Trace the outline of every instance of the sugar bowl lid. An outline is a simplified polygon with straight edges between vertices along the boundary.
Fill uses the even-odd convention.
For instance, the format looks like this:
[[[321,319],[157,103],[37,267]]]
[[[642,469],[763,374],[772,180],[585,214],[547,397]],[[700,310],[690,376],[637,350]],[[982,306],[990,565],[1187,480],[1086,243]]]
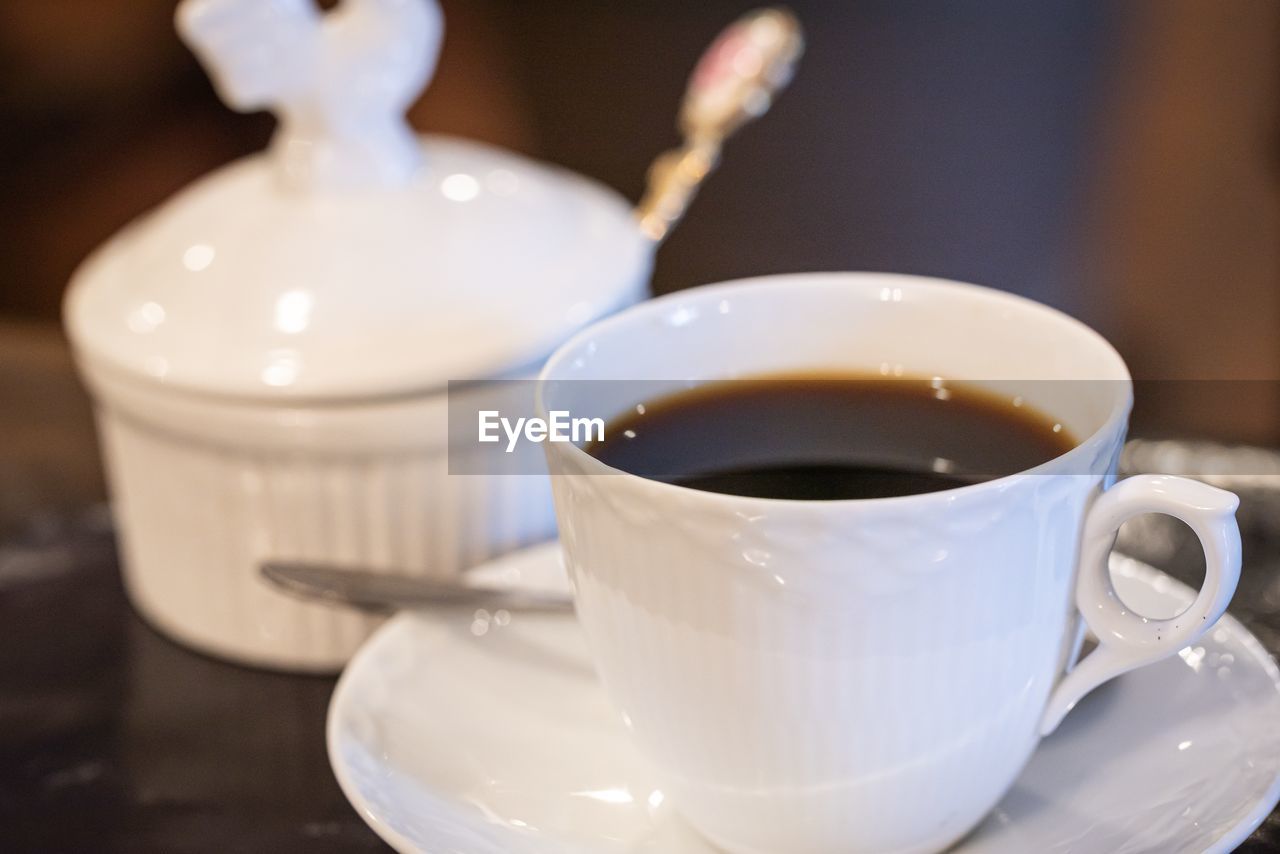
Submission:
[[[429,390],[451,380],[492,376],[533,364],[579,327],[637,298],[647,282],[653,243],[642,235],[626,200],[588,179],[480,144],[412,134],[402,114],[433,72],[443,23],[435,0],[347,0],[326,14],[310,0],[183,0],[178,9],[179,30],[209,70],[222,99],[236,110],[272,109],[280,125],[267,151],[237,161],[204,177],[117,234],[88,258],[73,278],[65,313],[69,334],[87,365],[188,391],[251,398],[354,398]]]

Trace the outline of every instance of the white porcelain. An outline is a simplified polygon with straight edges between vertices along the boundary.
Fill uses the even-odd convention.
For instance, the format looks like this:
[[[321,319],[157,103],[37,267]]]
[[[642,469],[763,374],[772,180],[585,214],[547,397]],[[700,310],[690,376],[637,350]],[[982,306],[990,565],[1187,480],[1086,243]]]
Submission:
[[[191,185],[98,248],[76,272],[67,297],[64,318],[84,376],[96,400],[131,596],[153,623],[205,651],[261,665],[322,670],[340,667],[374,622],[330,607],[302,604],[259,586],[257,562],[268,556],[340,560],[441,575],[554,531],[547,487],[531,478],[447,478],[446,382],[531,374],[554,347],[583,324],[644,297],[652,252],[623,197],[583,177],[479,144],[411,133],[402,114],[434,69],[442,26],[435,0],[347,0],[326,14],[311,0],[186,0],[177,8],[181,33],[209,69],[220,93],[235,109],[272,109],[281,122],[269,151],[233,162]]]
[[[1073,319],[1033,302],[989,289],[916,277],[875,274],[820,274],[771,277],[675,294],[625,311],[577,334],[544,367],[543,409],[608,419],[668,388],[727,377],[807,370],[855,370],[975,381],[1048,412],[1082,441],[1073,450],[1028,472],[952,490],[879,500],[789,501],[714,494],[619,473],[570,443],[545,444],[577,610],[603,683],[644,751],[661,770],[671,802],[703,834],[732,854],[831,854],[940,851],[969,831],[1003,797],[1041,738],[1082,695],[1104,679],[1175,653],[1198,638],[1221,615],[1236,586],[1241,558],[1235,496],[1199,482],[1162,477],[1132,478],[1107,490],[1125,434],[1132,393],[1125,365],[1104,339]],[[1204,544],[1208,569],[1204,588],[1187,613],[1165,621],[1131,613],[1112,591],[1105,558],[1124,519],[1153,511],[1186,520]],[[1097,632],[1101,645],[1071,670],[1081,631],[1078,614]]]
[[[710,854],[715,851],[676,814],[660,776],[638,752],[594,676],[589,651],[576,623],[568,617],[402,614],[378,632],[354,658],[335,691],[327,722],[330,760],[344,792],[372,828],[399,852],[497,854],[588,852]],[[1161,662],[1123,676],[1091,695],[1039,746],[1004,799],[954,851],[966,854],[1225,853],[1248,837],[1280,797],[1280,672],[1258,641],[1228,614],[1200,642]],[[1193,591],[1135,560],[1111,557],[1119,595],[1143,613],[1168,617],[1192,602]],[[523,551],[479,571],[485,582],[547,589],[566,584],[555,545]],[[930,793],[919,792],[912,803],[924,808]]]
[[[97,368],[180,391],[273,402],[337,397],[351,399],[439,392],[448,380],[493,376],[536,364],[581,325],[640,298],[647,283],[651,245],[640,234],[624,199],[588,180],[480,144],[426,136],[420,142],[425,164],[409,187],[341,193],[306,193],[275,188],[269,156],[252,154],[199,180],[99,248],[76,273],[66,305],[66,324],[84,358]],[[471,195],[450,199],[460,185]]]
[[[240,111],[273,110],[280,120],[270,148],[279,181],[297,187],[392,185],[410,180],[421,162],[414,136],[402,116],[433,74],[443,35],[443,17],[435,0],[349,0],[326,15],[313,0],[185,0],[178,5],[176,21],[180,34],[206,67],[223,102]]]
[[[99,434],[108,466],[126,585],[132,602],[149,621],[170,636],[203,651],[251,665],[328,673],[342,666],[380,619],[346,608],[295,599],[261,582],[257,567],[268,558],[311,560],[444,577],[492,556],[554,535],[555,525],[547,479],[531,476],[450,476],[443,424],[444,396],[332,407],[318,414],[308,407],[223,407],[212,401],[121,393],[98,407]],[[175,414],[205,421],[201,433],[169,431],[168,419]],[[135,407],[150,416],[147,422],[133,416]]]

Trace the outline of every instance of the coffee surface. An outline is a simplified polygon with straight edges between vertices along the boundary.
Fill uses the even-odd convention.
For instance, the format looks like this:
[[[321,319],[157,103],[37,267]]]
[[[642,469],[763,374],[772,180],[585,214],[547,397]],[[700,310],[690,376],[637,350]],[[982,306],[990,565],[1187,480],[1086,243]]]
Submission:
[[[889,379],[859,375],[769,376],[712,383],[645,403],[605,424],[604,439],[587,446],[588,452],[610,466],[637,475],[707,491],[765,498],[816,500],[889,497],[931,492],[984,481],[1032,468],[1073,448],[1077,441],[1050,416],[975,385],[920,378]]]

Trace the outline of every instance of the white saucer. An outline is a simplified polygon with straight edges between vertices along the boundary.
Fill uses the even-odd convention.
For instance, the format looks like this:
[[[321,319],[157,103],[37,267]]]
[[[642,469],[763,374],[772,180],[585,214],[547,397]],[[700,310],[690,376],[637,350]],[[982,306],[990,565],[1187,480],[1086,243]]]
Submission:
[[[347,797],[378,834],[399,851],[435,854],[517,854],[536,852],[650,852],[654,854],[711,854],[714,850],[687,827],[664,798],[655,773],[634,751],[595,678],[576,622],[567,616],[402,614],[376,633],[349,664],[332,698],[328,723],[328,750],[336,776]],[[955,849],[964,852],[1227,852],[1247,837],[1280,799],[1280,671],[1255,637],[1228,615],[1198,644],[1165,661],[1122,677],[1090,695],[1041,746],[1011,791],[981,827]],[[1191,601],[1191,590],[1144,564],[1115,556],[1112,567],[1117,590],[1131,607],[1149,616],[1170,617]],[[486,582],[564,588],[557,543],[526,550],[475,571]]]

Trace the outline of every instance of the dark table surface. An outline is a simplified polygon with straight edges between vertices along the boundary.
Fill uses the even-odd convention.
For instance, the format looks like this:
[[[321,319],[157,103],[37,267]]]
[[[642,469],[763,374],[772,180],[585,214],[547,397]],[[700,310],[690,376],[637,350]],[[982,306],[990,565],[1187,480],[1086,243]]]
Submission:
[[[142,622],[130,609],[121,586],[108,513],[104,504],[89,407],[55,330],[0,324],[0,662],[0,852],[238,852],[387,850],[343,799],[327,763],[323,719],[334,679],[254,671],[213,660],[171,643]],[[1247,542],[1241,587],[1231,610],[1274,652],[1280,649],[1280,605],[1263,592],[1280,584],[1280,545],[1256,539]],[[1140,555],[1195,584],[1199,553],[1179,545],[1160,555]],[[1239,851],[1280,851],[1280,819],[1274,813]]]

